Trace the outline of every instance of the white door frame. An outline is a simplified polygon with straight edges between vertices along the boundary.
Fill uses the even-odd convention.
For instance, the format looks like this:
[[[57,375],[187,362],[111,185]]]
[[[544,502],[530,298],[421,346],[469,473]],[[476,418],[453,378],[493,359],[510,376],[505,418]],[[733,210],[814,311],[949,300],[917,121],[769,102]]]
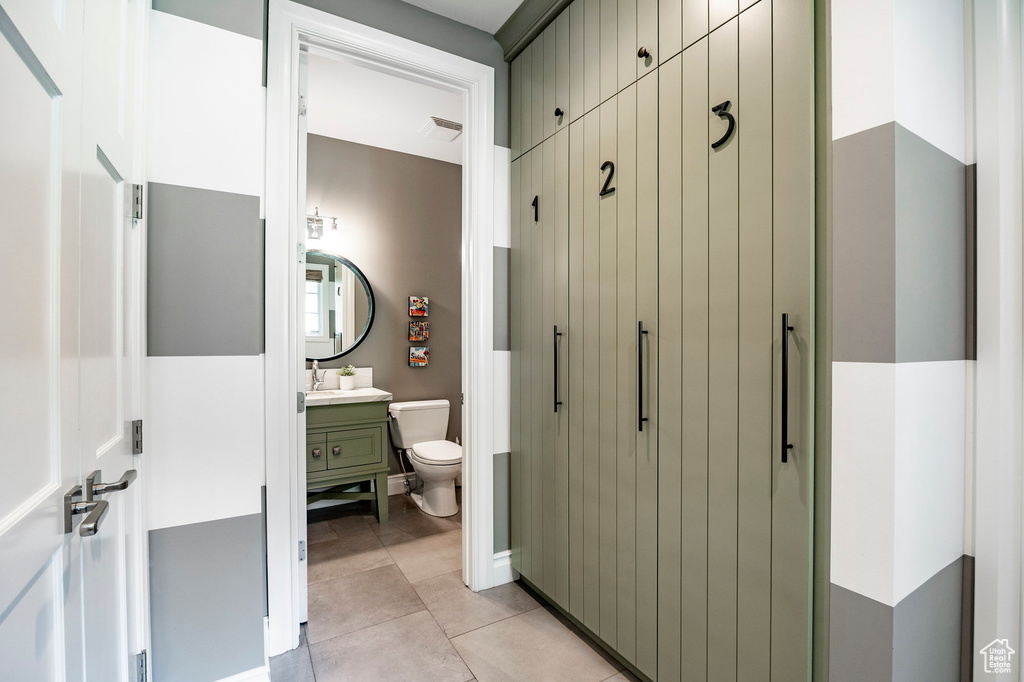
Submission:
[[[463,506],[463,579],[474,592],[494,585],[493,518],[493,294],[494,194],[508,189],[494,187],[494,68],[285,0],[270,0],[268,34],[266,173],[266,316],[265,399],[269,632],[269,656],[298,647],[299,613],[297,594],[299,524],[305,521],[304,481],[299,479],[299,444],[296,386],[303,383],[294,375],[301,358],[295,332],[298,321],[296,286],[302,237],[297,220],[298,54],[303,49],[455,92],[464,94],[464,128],[462,212],[462,383],[465,400],[463,420]]]

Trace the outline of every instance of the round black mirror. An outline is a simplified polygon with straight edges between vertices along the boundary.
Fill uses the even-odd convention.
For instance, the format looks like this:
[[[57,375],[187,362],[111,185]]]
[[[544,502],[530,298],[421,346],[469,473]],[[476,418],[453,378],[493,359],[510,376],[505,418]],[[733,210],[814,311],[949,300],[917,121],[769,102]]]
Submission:
[[[363,272],[349,260],[340,256],[322,251],[310,250],[307,254],[305,268],[304,319],[307,361],[318,360],[322,361],[340,358],[358,347],[367,336],[374,320],[375,308],[373,291]]]

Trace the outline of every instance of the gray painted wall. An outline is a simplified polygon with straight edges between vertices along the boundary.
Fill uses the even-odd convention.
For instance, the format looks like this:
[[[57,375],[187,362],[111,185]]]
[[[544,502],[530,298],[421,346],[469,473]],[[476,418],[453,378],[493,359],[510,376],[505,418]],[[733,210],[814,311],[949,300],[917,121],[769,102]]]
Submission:
[[[510,147],[510,89],[509,66],[505,61],[502,48],[491,34],[397,0],[297,0],[302,4],[423,44],[493,67],[495,71],[494,85],[495,93],[495,126],[494,143],[505,148]]]
[[[960,682],[961,676],[962,641],[961,625],[964,591],[964,565],[973,566],[971,557],[960,557],[943,569],[893,607],[884,604],[836,585],[831,585],[830,632],[831,640],[829,682],[864,682],[868,680],[903,682]]]
[[[373,368],[375,385],[394,394],[395,401],[447,398],[452,405],[447,438],[461,437],[461,196],[462,169],[458,165],[309,134],[307,162],[307,206],[319,206],[321,215],[338,216],[346,244],[342,253],[363,271],[374,291],[377,316],[366,340],[354,351],[335,361],[321,363],[321,367],[337,367],[350,364]],[[424,343],[408,341],[408,296],[421,295],[429,297],[430,339]],[[426,344],[431,351],[428,367],[408,367],[408,348]],[[307,244],[308,248],[329,248],[314,241]],[[400,471],[396,461],[392,460],[392,474]]]
[[[504,247],[494,247],[493,278],[494,282],[493,301],[493,348],[497,351],[510,351],[510,281],[509,277],[510,261],[510,248]]]
[[[493,467],[493,543],[495,553],[510,550],[510,453],[499,453],[494,456]]]
[[[973,231],[965,218],[967,171],[965,165],[896,123],[889,123],[834,142],[834,252],[843,256],[834,260],[833,327],[833,360],[847,362],[911,362],[967,359],[973,352],[973,283],[968,278],[968,271],[973,277]]]
[[[214,1],[204,0],[153,0],[153,9],[210,25],[260,40],[264,40],[264,20],[265,0],[218,0]]]
[[[259,197],[156,183],[148,183],[147,331],[149,356],[205,356],[258,355],[264,351],[264,223],[259,218]]]
[[[265,589],[263,525],[262,513],[149,531],[153,679],[163,682],[201,682],[217,680],[264,665],[263,636],[264,603],[259,596]]]

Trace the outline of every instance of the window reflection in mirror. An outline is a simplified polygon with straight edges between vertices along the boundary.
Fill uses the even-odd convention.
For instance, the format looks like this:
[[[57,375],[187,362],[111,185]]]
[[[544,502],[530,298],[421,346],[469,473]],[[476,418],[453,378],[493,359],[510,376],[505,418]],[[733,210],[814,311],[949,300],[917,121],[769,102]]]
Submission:
[[[372,290],[364,274],[352,263],[343,257],[319,251],[307,251],[305,272],[304,316],[307,360],[325,360],[337,358],[349,352],[359,345],[369,332],[374,316],[374,303]]]

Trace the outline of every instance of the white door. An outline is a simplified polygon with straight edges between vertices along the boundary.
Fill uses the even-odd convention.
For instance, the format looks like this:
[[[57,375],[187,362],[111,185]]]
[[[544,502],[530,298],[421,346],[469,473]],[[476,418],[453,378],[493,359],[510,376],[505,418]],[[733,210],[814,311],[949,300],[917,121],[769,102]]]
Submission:
[[[128,217],[131,182],[141,182],[136,144],[136,76],[145,7],[126,0],[0,0],[0,207],[0,422],[0,470],[5,472],[5,491],[0,500],[0,656],[5,680],[135,680],[135,653],[144,648],[148,630],[145,559],[147,551],[139,510],[138,479],[123,490],[104,486],[137,469],[132,452],[132,420],[140,415],[142,225]],[[96,491],[88,512],[73,516],[71,532],[65,532],[65,494],[78,490],[71,502],[86,503],[90,484]],[[96,535],[82,534],[87,520],[95,521]]]
[[[300,109],[298,119],[297,192],[298,200],[296,208],[300,242],[297,247],[299,265],[297,269],[296,294],[292,298],[299,314],[289,317],[294,320],[304,320],[305,302],[304,290],[305,280],[305,221],[307,213],[306,206],[307,123],[306,108],[308,101],[308,55],[303,53],[299,55],[298,82]],[[299,623],[308,621],[308,564],[304,551],[300,556],[296,589],[296,597],[299,607]],[[295,331],[297,350],[295,357],[296,361],[297,391],[305,391],[305,370],[306,342],[304,325],[300,323]],[[298,457],[297,483],[299,499],[305,499],[306,489],[306,457]],[[298,414],[296,436],[298,443],[297,452],[305,452],[306,415],[303,411]],[[298,537],[302,548],[307,547],[307,526],[303,512],[298,525]]]

